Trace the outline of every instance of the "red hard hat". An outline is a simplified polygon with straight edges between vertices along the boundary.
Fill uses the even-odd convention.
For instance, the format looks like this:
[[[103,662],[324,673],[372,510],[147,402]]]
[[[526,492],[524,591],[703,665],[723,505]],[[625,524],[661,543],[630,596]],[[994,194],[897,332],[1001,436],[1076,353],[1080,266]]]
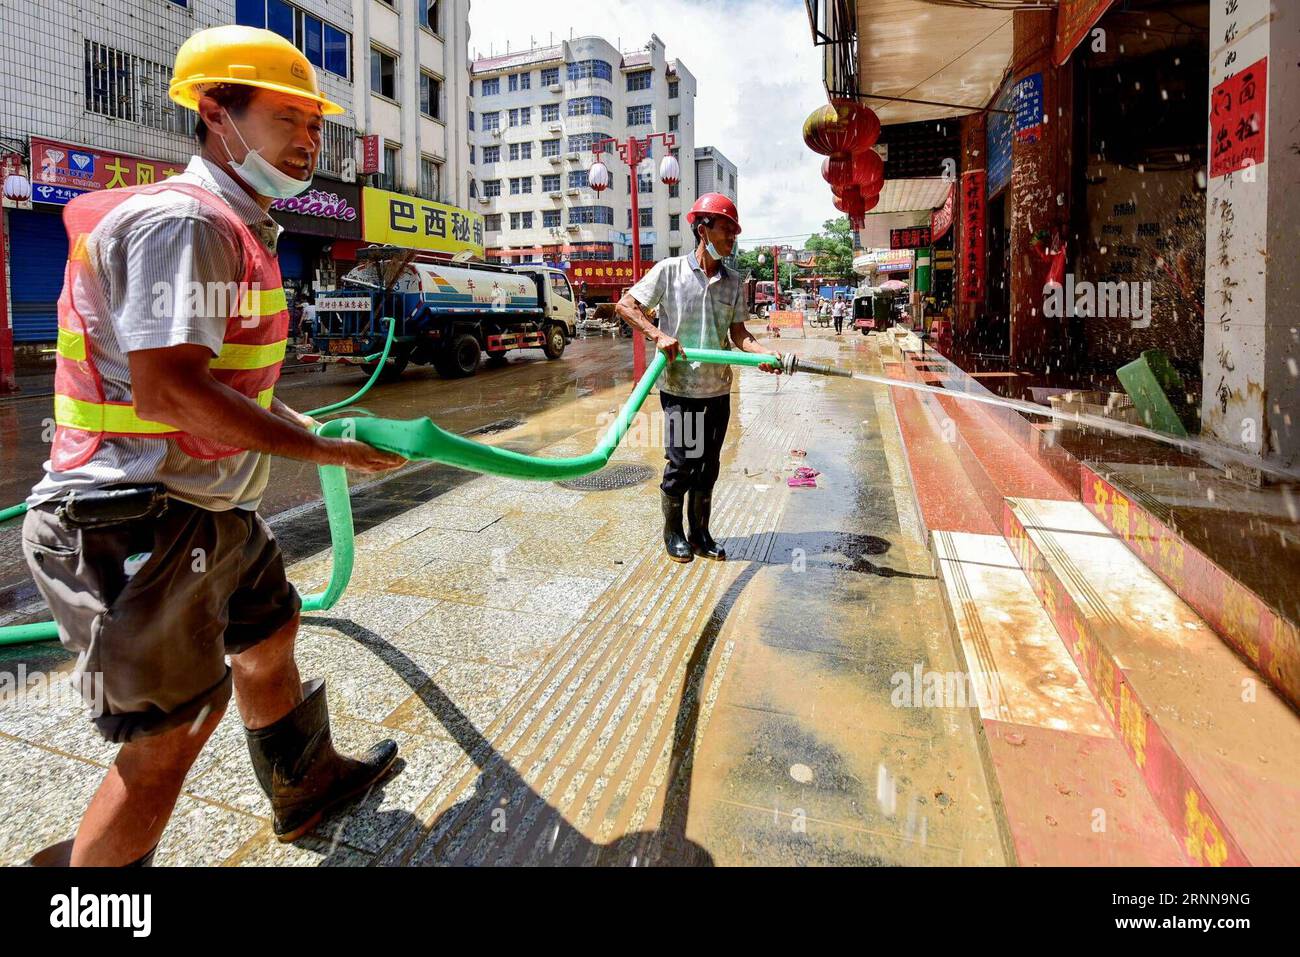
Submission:
[[[729,219],[735,224],[738,235],[741,231],[736,205],[726,196],[718,193],[706,193],[699,197],[687,215],[688,225],[694,227],[697,218],[701,216],[722,216]]]

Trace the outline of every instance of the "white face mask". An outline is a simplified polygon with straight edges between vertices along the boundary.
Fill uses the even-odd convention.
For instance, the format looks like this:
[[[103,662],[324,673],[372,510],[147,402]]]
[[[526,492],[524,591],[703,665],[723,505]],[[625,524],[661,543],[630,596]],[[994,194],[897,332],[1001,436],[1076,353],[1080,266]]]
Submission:
[[[223,135],[222,139],[228,154],[230,168],[260,195],[278,199],[290,198],[299,195],[310,186],[311,179],[301,180],[277,169],[257,151],[251,149],[227,111],[227,117],[246,150],[246,155],[242,163],[236,164]]]

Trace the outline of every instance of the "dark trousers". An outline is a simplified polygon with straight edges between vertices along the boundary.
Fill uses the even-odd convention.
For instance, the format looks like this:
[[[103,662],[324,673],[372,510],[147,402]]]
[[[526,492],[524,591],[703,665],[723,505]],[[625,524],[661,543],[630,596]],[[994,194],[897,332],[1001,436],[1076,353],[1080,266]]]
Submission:
[[[834,329],[837,334],[841,334],[844,318],[844,316],[840,315],[833,317],[834,321]]]
[[[664,439],[666,464],[661,485],[662,491],[673,497],[682,497],[690,490],[710,492],[717,481],[720,469],[720,456],[730,416],[730,395],[707,398],[689,398],[661,392],[660,399],[664,414]]]

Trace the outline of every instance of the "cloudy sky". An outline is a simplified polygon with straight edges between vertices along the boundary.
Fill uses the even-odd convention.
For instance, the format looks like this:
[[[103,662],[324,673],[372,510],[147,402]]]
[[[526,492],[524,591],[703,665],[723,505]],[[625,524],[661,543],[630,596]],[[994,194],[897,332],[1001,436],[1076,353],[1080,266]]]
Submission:
[[[628,52],[643,47],[653,32],[665,42],[668,59],[679,58],[697,78],[696,145],[717,147],[739,167],[740,213],[744,230],[742,245],[761,239],[797,244],[837,214],[820,173],[821,157],[808,150],[800,137],[803,118],[826,99],[820,81],[821,51],[813,46],[803,0],[599,0],[472,0],[470,54],[502,53],[528,47],[532,38],[540,47],[573,36],[599,35]]]

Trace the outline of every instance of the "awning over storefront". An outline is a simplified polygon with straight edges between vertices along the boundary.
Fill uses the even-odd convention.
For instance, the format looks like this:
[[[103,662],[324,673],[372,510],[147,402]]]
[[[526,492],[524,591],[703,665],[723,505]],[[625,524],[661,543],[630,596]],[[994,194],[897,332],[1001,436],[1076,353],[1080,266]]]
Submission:
[[[941,5],[923,0],[857,0],[858,64],[858,92],[950,104],[942,106],[864,99],[885,125],[958,116],[982,109],[995,96],[1012,53],[1012,11],[984,9],[974,4]]]

